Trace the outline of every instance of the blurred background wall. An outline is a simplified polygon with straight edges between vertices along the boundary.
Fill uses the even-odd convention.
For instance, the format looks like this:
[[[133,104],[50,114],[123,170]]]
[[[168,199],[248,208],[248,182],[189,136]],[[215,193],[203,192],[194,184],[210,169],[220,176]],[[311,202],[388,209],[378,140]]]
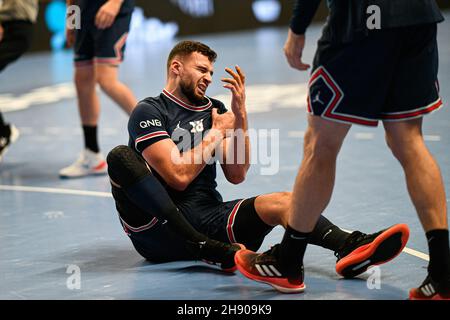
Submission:
[[[129,41],[143,41],[147,42],[162,41],[178,36],[245,30],[269,26],[288,26],[294,0],[135,0],[136,4]],[[31,51],[58,50],[64,48],[65,40],[64,30],[65,24],[65,0],[41,0],[38,21],[36,25],[34,40]],[[327,16],[328,10],[326,6],[326,1],[322,1],[321,6],[316,15],[315,21],[323,20]],[[450,0],[436,0],[442,8],[450,8]]]

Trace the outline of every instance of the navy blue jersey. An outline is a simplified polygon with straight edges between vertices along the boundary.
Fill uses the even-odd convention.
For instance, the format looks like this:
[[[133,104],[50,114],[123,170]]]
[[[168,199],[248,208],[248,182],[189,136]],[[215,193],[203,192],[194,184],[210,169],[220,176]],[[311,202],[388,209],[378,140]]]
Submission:
[[[91,17],[95,15],[102,5],[103,5],[108,1],[106,0],[79,0],[79,5],[81,9],[82,15],[82,20],[83,18],[83,13]],[[121,6],[121,8],[119,14],[120,15],[130,14],[133,10],[135,5],[134,0],[124,0]]]
[[[187,104],[178,99],[165,90],[157,97],[150,97],[140,101],[132,113],[128,122],[129,140],[129,146],[140,155],[146,148],[154,143],[164,139],[172,139],[177,146],[181,153],[189,150],[201,142],[205,133],[212,127],[212,108],[218,108],[218,113],[223,113],[227,111],[222,102],[211,98],[205,97],[203,104],[196,106]],[[185,190],[180,192],[169,187],[157,173],[156,170],[152,170],[155,175],[167,189],[171,197],[175,203],[195,197],[198,198],[205,194],[209,198],[213,197],[222,202],[220,194],[216,190],[216,163],[207,165]]]
[[[322,40],[336,42],[349,42],[368,35],[367,21],[369,14],[366,9],[373,4],[380,7],[381,29],[421,25],[442,22],[444,19],[435,0],[326,0],[330,13],[322,35]],[[297,34],[304,34],[307,28],[311,22],[319,6],[321,0],[296,0],[290,25],[291,30]]]

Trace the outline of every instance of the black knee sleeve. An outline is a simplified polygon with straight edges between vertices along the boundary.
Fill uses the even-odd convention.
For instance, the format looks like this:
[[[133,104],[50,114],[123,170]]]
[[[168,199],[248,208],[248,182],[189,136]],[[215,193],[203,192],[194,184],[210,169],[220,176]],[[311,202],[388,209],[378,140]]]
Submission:
[[[111,150],[107,155],[108,173],[112,181],[124,188],[134,184],[149,175],[152,175],[146,164],[144,159],[137,154],[129,147],[124,145],[120,145]]]

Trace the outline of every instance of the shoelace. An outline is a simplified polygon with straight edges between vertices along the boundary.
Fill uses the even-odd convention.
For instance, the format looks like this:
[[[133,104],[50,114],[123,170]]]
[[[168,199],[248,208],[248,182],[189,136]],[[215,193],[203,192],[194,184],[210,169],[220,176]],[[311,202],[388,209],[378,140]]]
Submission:
[[[273,246],[271,246],[270,249],[263,253],[265,255],[270,255],[274,256],[277,250],[278,250],[279,244]]]
[[[361,242],[365,239],[367,235],[363,233],[358,231],[355,231],[351,233],[349,237],[345,242],[338,250],[334,252],[335,257],[339,259],[340,259],[345,256],[356,248],[356,244],[360,243]]]

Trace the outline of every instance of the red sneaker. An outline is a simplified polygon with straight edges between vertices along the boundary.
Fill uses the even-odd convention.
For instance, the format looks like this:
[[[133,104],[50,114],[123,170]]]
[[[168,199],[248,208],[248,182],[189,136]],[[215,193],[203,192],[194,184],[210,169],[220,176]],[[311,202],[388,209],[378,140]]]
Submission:
[[[252,280],[268,284],[283,293],[300,293],[304,291],[305,287],[303,281],[304,273],[302,264],[294,274],[287,274],[285,270],[284,271],[277,260],[277,252],[279,245],[276,245],[266,252],[261,254],[259,254],[249,250],[240,250],[235,255],[235,262],[238,269],[243,275]]]
[[[409,295],[409,300],[450,300],[450,279],[441,283],[432,280],[429,274],[424,281],[418,288],[414,288],[410,290]]]
[[[401,253],[407,242],[409,237],[409,227],[405,224],[398,224],[374,234],[365,234],[358,231],[353,232],[349,237],[346,242],[335,254],[338,259],[336,265],[336,272],[341,275],[347,278],[352,278],[366,271],[369,267],[387,262],[391,260]]]

